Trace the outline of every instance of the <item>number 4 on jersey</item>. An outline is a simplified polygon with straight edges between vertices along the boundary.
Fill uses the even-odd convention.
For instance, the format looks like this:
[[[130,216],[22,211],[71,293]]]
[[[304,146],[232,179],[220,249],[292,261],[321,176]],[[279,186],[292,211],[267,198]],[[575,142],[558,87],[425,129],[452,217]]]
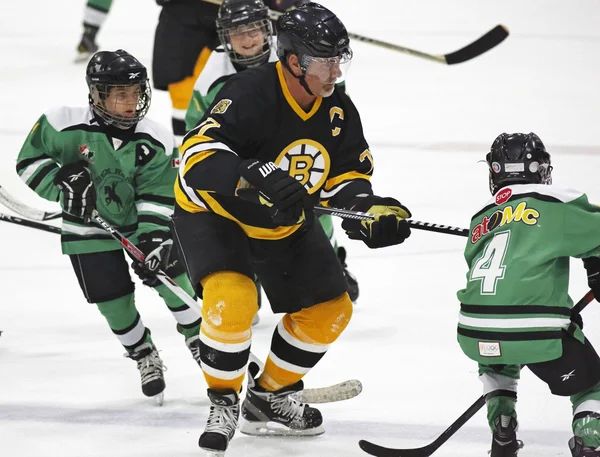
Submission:
[[[472,270],[470,280],[481,280],[481,295],[496,295],[497,280],[504,278],[505,270],[504,259],[510,239],[510,231],[504,231],[496,234],[486,246],[482,256],[476,261]]]

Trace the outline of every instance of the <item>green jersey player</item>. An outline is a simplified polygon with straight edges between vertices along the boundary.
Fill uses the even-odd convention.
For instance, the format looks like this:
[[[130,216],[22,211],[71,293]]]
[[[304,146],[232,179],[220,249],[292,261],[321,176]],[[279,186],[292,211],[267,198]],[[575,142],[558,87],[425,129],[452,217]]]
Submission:
[[[600,457],[600,359],[582,331],[581,316],[571,316],[572,301],[568,294],[570,256],[585,259],[590,286],[600,294],[600,287],[594,283],[600,271],[600,230],[600,207],[590,204],[586,195],[577,191],[557,188],[551,185],[551,167],[550,157],[538,135],[517,133],[498,135],[486,157],[489,166],[491,199],[472,219],[469,240],[464,254],[469,268],[466,287],[458,292],[461,307],[458,326],[458,341],[464,353],[479,364],[479,376],[484,385],[489,423],[493,434],[491,457],[515,457],[522,444],[516,437],[517,421],[516,407],[517,385],[521,366],[527,366],[537,377],[546,382],[554,395],[570,396],[573,407],[573,437],[568,443],[574,457]]]
[[[216,25],[220,46],[212,52],[194,85],[193,94],[186,113],[186,127],[188,131],[195,128],[225,83],[234,75],[248,68],[256,67],[268,62],[277,62],[276,41],[271,23],[268,18],[269,12],[262,0],[225,0],[219,9]],[[335,250],[344,270],[344,275],[348,284],[348,291],[351,301],[356,302],[359,295],[359,287],[355,276],[347,270],[345,248],[337,244],[332,216],[321,215],[319,221]],[[295,1],[296,6],[304,2]]]
[[[90,58],[92,54],[98,50],[98,46],[96,42],[96,36],[106,19],[111,8],[112,0],[87,0],[84,11],[83,22],[83,33],[77,48],[76,62],[85,62]]]
[[[157,280],[155,272],[161,268],[193,297],[194,292],[175,251],[170,252],[172,241],[168,224],[174,203],[173,184],[176,176],[177,152],[173,135],[160,125],[144,117],[150,107],[151,93],[146,68],[125,50],[97,52],[91,59],[85,73],[89,91],[89,106],[79,108],[63,107],[51,110],[42,115],[31,130],[18,156],[17,172],[26,184],[44,199],[59,201],[63,209],[62,238],[62,252],[69,256],[80,286],[88,302],[95,303],[131,359],[135,360],[140,371],[143,393],[161,400],[164,388],[163,365],[149,331],[142,322],[134,301],[134,287],[123,250],[101,227],[89,222],[94,209],[108,222],[134,241],[146,257],[145,264],[133,263],[134,269],[146,285],[153,287],[162,297],[177,321],[177,325],[195,359],[199,363],[199,327],[201,319],[199,311],[189,307]]]

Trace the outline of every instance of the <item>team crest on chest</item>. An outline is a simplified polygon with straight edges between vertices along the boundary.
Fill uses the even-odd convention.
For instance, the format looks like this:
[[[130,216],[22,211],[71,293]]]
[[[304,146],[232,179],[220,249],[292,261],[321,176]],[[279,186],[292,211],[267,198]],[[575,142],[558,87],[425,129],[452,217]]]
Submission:
[[[313,140],[307,139],[300,139],[290,144],[280,153],[275,162],[279,167],[288,171],[290,175],[303,184],[307,189],[309,194],[315,193],[324,185],[330,170],[330,155],[323,145]]]
[[[228,108],[231,104],[233,100],[227,99],[221,99],[213,108],[212,107],[211,114],[221,114],[225,113]]]

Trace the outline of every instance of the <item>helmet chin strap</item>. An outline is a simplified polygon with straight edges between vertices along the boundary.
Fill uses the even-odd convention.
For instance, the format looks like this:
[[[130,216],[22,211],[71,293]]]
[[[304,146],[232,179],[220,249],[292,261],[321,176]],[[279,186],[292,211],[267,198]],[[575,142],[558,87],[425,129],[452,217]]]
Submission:
[[[316,95],[309,89],[307,82],[306,84],[305,74],[303,72],[301,76],[296,76],[289,65],[286,58],[284,62],[282,62],[283,64],[293,77],[299,80],[300,84],[309,95],[314,96]]]

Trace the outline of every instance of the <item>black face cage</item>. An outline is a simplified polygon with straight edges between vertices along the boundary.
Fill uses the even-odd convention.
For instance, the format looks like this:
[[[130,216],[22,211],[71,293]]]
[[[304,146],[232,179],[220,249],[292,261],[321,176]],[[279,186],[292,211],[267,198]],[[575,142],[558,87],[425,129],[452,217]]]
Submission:
[[[226,27],[216,29],[221,43],[228,55],[229,59],[233,62],[246,67],[252,67],[261,65],[268,61],[272,46],[272,38],[273,34],[272,23],[268,18],[233,27]],[[245,56],[235,52],[231,44],[230,35],[235,34],[238,27],[253,28],[251,29],[262,32],[264,37],[263,45],[260,51],[256,54],[252,56]]]
[[[98,116],[107,124],[124,130],[132,127],[142,120],[146,115],[149,109],[151,101],[151,90],[149,80],[147,79],[135,84],[109,84],[95,83],[90,85],[89,102],[97,116]],[[119,115],[109,110],[105,103],[112,88],[131,87],[135,85],[139,86],[139,92],[135,112],[130,116]]]

